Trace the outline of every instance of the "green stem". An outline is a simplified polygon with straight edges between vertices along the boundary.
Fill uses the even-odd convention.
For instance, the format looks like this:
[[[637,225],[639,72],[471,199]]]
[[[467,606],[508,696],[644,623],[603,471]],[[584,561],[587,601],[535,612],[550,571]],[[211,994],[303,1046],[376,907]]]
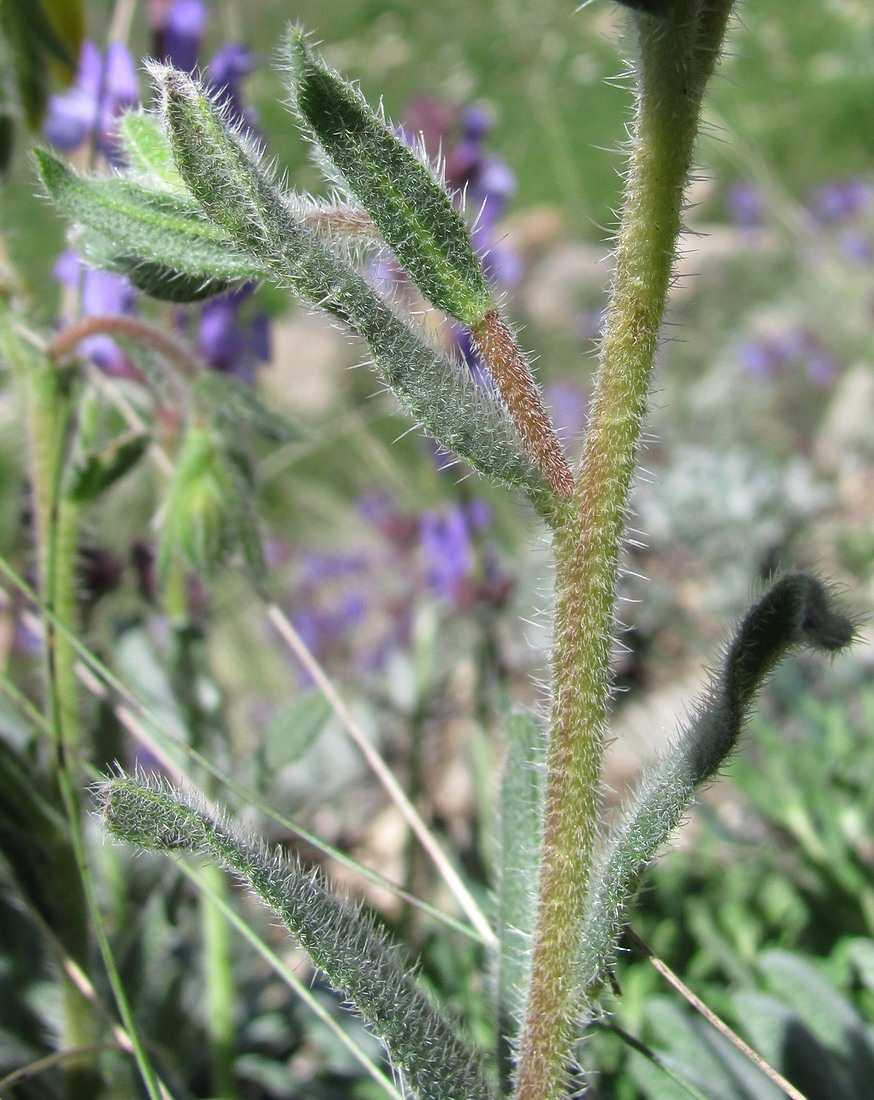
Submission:
[[[239,1094],[235,1071],[236,1036],[235,1009],[238,993],[234,972],[231,928],[222,907],[230,904],[229,884],[223,870],[209,863],[202,869],[209,889],[199,895],[200,918],[203,935],[202,961],[204,982],[206,1027],[209,1038],[212,1074],[211,1087],[213,1095],[221,1100],[236,1100]],[[202,705],[198,690],[204,663],[202,630],[187,618],[184,569],[177,565],[173,572],[177,581],[165,605],[174,627],[171,669],[173,690],[180,707],[189,742],[199,752],[215,751],[215,741],[219,731]],[[214,796],[216,784],[211,776],[205,776],[203,786],[210,796]]]
[[[27,593],[36,602],[42,602],[45,637],[47,727],[54,739],[54,778],[66,813],[74,873],[53,884],[62,903],[62,920],[51,929],[68,956],[86,976],[91,969],[88,915],[150,1100],[159,1100],[160,1087],[140,1041],[111,952],[91,876],[81,824],[78,781],[75,771],[79,763],[78,693],[75,666],[80,644],[76,635],[76,542],[79,520],[79,506],[62,498],[61,484],[75,404],[69,375],[54,368],[39,339],[22,326],[13,312],[0,301],[0,352],[14,371],[23,392],[31,474],[39,594]],[[79,1053],[64,1060],[66,1095],[73,1100],[92,1100],[100,1094],[100,1079],[88,1050],[94,1048],[99,1024],[89,1000],[65,967],[60,974],[64,1019],[61,1046]]]
[[[201,926],[203,931],[203,958],[205,965],[205,996],[212,1065],[212,1095],[223,1100],[234,1100],[239,1095],[235,1072],[235,1004],[237,992],[233,971],[231,927],[221,905],[214,897],[226,903],[229,899],[228,883],[224,872],[214,864],[207,863],[200,870],[212,895],[200,893]]]
[[[80,741],[75,653],[66,636],[55,629],[58,620],[71,630],[76,628],[76,573],[79,508],[62,497],[60,485],[74,404],[65,389],[67,381],[37,354],[28,357],[25,381],[36,533],[39,589],[49,614],[44,621],[47,707],[53,736],[55,778],[73,834],[78,833],[81,812],[77,789],[71,775]],[[61,972],[63,1015],[62,1046],[67,1049],[90,1048],[99,1037],[91,1005],[66,970]],[[87,915],[84,893],[77,891],[65,900],[65,925],[62,931],[62,941],[71,958],[87,973],[90,968]],[[70,1059],[65,1065],[66,1094],[72,1100],[92,1098],[99,1093],[99,1079],[90,1056]]]
[[[674,0],[664,18],[636,15],[641,60],[635,131],[618,244],[612,297],[580,476],[571,502],[560,509],[554,535],[556,603],[553,656],[553,695],[538,898],[528,1003],[522,1034],[516,1100],[553,1100],[563,1093],[578,1023],[590,1007],[572,977],[580,951],[581,918],[584,911],[597,830],[601,770],[609,689],[609,663],[619,549],[644,412],[681,221],[683,194],[691,164],[704,88],[719,51],[732,0]]]

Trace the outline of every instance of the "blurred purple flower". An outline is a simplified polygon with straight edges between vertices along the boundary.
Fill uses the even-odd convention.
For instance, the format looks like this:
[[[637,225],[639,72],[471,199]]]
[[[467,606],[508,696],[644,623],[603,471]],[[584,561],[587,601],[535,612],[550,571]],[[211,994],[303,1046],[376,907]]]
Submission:
[[[807,374],[811,382],[818,387],[825,388],[833,384],[837,376],[837,369],[834,359],[822,350],[812,349],[807,358],[806,365]]]
[[[491,523],[492,516],[491,509],[487,503],[477,498],[472,498],[467,505],[467,517],[471,531],[477,534],[484,532]]]
[[[848,259],[860,264],[868,264],[874,260],[874,239],[867,233],[854,227],[843,230],[840,236],[840,241],[842,250]]]
[[[129,316],[136,313],[136,293],[126,278],[117,274],[85,267],[73,251],[65,251],[56,261],[53,274],[62,285],[81,293],[81,312],[83,316]],[[130,360],[113,339],[104,335],[96,335],[84,339],[79,346],[81,353],[89,357],[108,374],[119,377],[139,377]]]
[[[740,363],[745,372],[755,377],[766,378],[772,376],[777,369],[778,365],[770,348],[767,343],[756,341],[746,341],[740,346],[739,355]]]
[[[269,362],[271,355],[269,320],[262,310],[245,308],[253,292],[253,287],[248,285],[205,302],[199,312],[198,349],[208,364],[221,372],[231,374],[248,383],[254,383],[257,364]]]
[[[139,103],[139,91],[135,67],[129,51],[119,42],[111,42],[104,57],[93,42],[87,40],[82,44],[76,80],[65,93],[51,95],[43,130],[46,138],[59,149],[71,151],[90,141],[110,160],[117,159],[117,145],[115,137],[115,124],[119,115]]]
[[[814,190],[809,201],[809,207],[813,215],[819,222],[824,224],[845,222],[865,212],[874,205],[874,186],[866,180],[857,177],[829,181]]]
[[[183,71],[191,72],[196,68],[208,16],[207,5],[201,0],[176,0],[168,8],[163,18],[159,18],[155,31],[154,55],[159,59],[166,62]]]
[[[426,585],[433,594],[450,599],[455,598],[463,581],[468,577],[472,569],[474,559],[467,519],[461,506],[455,505],[448,512],[424,511],[420,518],[420,536],[425,572]]]
[[[225,109],[228,121],[235,125],[240,124],[252,130],[257,126],[257,114],[254,109],[244,104],[242,97],[242,82],[255,68],[256,60],[255,55],[244,45],[237,43],[229,43],[218,50],[209,63],[207,77],[207,85],[211,92],[216,103]]]
[[[751,183],[743,182],[735,182],[728,187],[725,198],[728,214],[734,224],[743,229],[750,229],[760,227],[763,221],[765,212],[764,198],[760,189]]]
[[[739,350],[739,357],[742,368],[749,374],[761,378],[769,378],[793,368],[802,368],[813,385],[820,387],[829,386],[837,377],[837,369],[834,361],[823,348],[814,334],[802,328],[792,327],[759,339],[745,342]]]
[[[291,620],[321,661],[350,663],[356,670],[371,672],[381,670],[392,653],[409,648],[416,596],[437,596],[455,612],[502,608],[514,582],[499,566],[496,550],[483,539],[491,523],[491,510],[485,502],[475,498],[442,510],[432,509],[419,513],[401,510],[387,493],[369,493],[359,498],[359,514],[382,540],[368,541],[367,549],[328,554],[304,552],[295,556]]]
[[[485,502],[474,498],[464,503],[453,505],[443,512],[425,511],[420,516],[420,549],[425,569],[424,580],[427,589],[431,594],[450,602],[458,612],[467,612],[476,609],[499,609],[504,605],[513,586],[513,579],[500,566],[494,545],[482,539],[491,522],[491,511]]]
[[[418,517],[413,512],[401,512],[387,493],[366,493],[359,499],[358,506],[359,515],[376,529],[396,553],[404,555],[410,552],[418,543]]]
[[[311,553],[304,556],[301,569],[301,583],[306,586],[315,586],[340,579],[361,574],[367,568],[368,560],[366,555],[359,553],[339,553],[333,554]]]
[[[168,7],[157,10],[153,16],[154,50],[156,57],[186,71],[192,71],[197,67],[209,12],[208,6],[201,0],[175,0]],[[205,82],[216,103],[225,109],[227,119],[234,124],[241,124],[253,129],[257,124],[257,115],[252,108],[244,104],[242,97],[242,82],[254,69],[256,60],[254,54],[243,43],[231,42],[219,47],[206,68]]]
[[[544,397],[559,438],[566,443],[579,439],[585,426],[588,406],[586,395],[577,385],[566,381],[555,381],[547,384],[544,389]]]
[[[449,343],[450,349],[456,352],[476,382],[484,386],[492,385],[492,378],[482,358],[474,345],[470,330],[459,322],[452,320],[449,327]]]

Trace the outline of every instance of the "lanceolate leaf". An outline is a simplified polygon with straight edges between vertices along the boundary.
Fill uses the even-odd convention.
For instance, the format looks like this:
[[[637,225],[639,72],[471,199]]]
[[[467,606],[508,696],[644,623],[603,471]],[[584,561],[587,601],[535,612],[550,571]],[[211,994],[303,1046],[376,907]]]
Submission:
[[[157,283],[157,275],[163,272],[166,282],[186,281],[204,295],[226,289],[229,283],[262,278],[265,270],[237,248],[220,229],[203,218],[196,204],[189,198],[167,192],[155,192],[119,178],[87,179],[78,177],[59,160],[44,150],[37,150],[35,154],[41,177],[48,193],[69,216],[98,234],[107,242],[107,252],[113,253],[115,269],[130,274],[140,269]]]
[[[168,787],[123,776],[104,782],[99,792],[104,821],[112,835],[147,849],[188,853],[214,861],[243,880],[281,920],[335,987],[356,1006],[385,1045],[392,1062],[417,1100],[494,1100],[478,1059],[410,978],[394,947],[363,913],[347,909],[330,895],[318,873],[305,873],[295,862],[281,860],[240,835],[227,820],[217,820]]]
[[[288,82],[293,106],[302,123],[337,170],[344,183],[367,210],[382,235],[426,298],[441,310],[469,325],[477,323],[494,306],[480,262],[472,249],[467,229],[444,189],[428,168],[396,134],[371,110],[357,89],[312,56],[299,29],[294,29],[289,40],[290,78]]]

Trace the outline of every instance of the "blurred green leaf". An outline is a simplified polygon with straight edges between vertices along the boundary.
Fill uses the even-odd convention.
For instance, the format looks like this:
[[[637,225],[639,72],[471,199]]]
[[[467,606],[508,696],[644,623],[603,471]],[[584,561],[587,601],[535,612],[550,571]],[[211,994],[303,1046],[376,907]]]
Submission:
[[[784,1092],[771,1082],[734,1046],[701,1017],[668,997],[654,997],[645,1006],[646,1017],[654,1038],[652,1042],[660,1056],[680,1077],[689,1081],[710,1100],[782,1100]],[[686,1100],[685,1094],[679,1087],[665,1082],[665,1075],[649,1062],[636,1057],[631,1064],[633,1075],[647,1097],[656,1100]]]
[[[321,691],[313,690],[285,703],[264,730],[260,745],[264,768],[267,773],[274,773],[300,759],[313,745],[332,714],[331,706]]]
[[[858,972],[860,980],[868,991],[874,995],[874,939],[858,938],[851,941],[849,951],[850,957]]]
[[[194,427],[188,430],[160,513],[160,539],[157,563],[158,575],[166,582],[172,562],[177,560],[208,577],[213,576],[233,552],[241,550],[246,566],[259,578],[263,572],[263,560],[255,507],[255,495],[250,466],[239,452],[230,449],[226,441],[214,430]]]
[[[246,428],[270,442],[283,444],[301,441],[309,436],[306,430],[289,417],[279,414],[266,406],[259,398],[255,389],[231,375],[215,371],[203,371],[197,378],[194,385],[197,395],[203,400],[213,421],[224,431],[239,442],[239,433]]]
[[[866,1030],[866,1025],[850,1001],[806,959],[793,952],[775,950],[764,953],[758,961],[770,989],[796,1013],[823,1047],[847,1061],[862,1047],[866,1049],[874,1081],[874,1036]]]
[[[756,991],[751,990],[738,993],[734,999],[739,1019],[743,1022],[744,1035],[765,1060],[789,1080],[801,1088],[808,1100],[856,1100],[845,1075],[812,1033],[800,1015],[784,1000]]]
[[[82,0],[3,0],[0,4],[0,172],[7,167],[11,155],[14,126],[23,118],[30,130],[38,129],[44,114],[53,77],[58,82],[69,82],[75,74],[84,28]]]
[[[132,470],[149,446],[150,436],[145,433],[138,433],[116,441],[101,449],[89,451],[72,467],[66,487],[66,493],[71,500],[84,504],[92,501]]]

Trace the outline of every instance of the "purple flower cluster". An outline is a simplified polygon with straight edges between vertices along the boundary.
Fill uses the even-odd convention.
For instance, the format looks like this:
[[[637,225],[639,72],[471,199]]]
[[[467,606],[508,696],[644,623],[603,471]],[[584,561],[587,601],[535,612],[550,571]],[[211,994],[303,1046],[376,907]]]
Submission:
[[[392,500],[382,495],[367,495],[360,500],[359,513],[377,539],[366,551],[328,554],[301,553],[292,557],[291,621],[320,661],[351,663],[358,671],[381,669],[392,653],[409,647],[414,605],[418,599],[437,600],[449,614],[501,609],[506,603],[513,586],[512,578],[500,567],[496,550],[488,536],[492,520],[488,505],[477,499],[416,513],[399,510]]]
[[[874,257],[874,234],[871,227],[871,216],[874,211],[874,183],[858,175],[829,180],[812,189],[806,203],[807,212],[818,225],[837,231],[843,252],[847,258],[858,263],[870,263]],[[728,188],[725,196],[726,208],[731,221],[740,228],[748,230],[760,228],[764,223],[766,215],[765,198],[760,188],[749,182],[737,181]]]
[[[794,369],[802,369],[814,386],[827,387],[834,381],[836,376],[836,364],[823,348],[815,334],[801,327],[792,327],[745,343],[740,349],[740,362],[747,373],[759,378],[770,378]]]
[[[122,43],[111,42],[104,55],[93,42],[86,40],[81,47],[76,79],[68,91],[50,96],[44,127],[45,137],[60,150],[72,151],[90,144],[111,161],[115,161],[118,153],[114,126],[119,116],[139,103],[139,91],[135,65],[129,52]]]
[[[120,151],[113,131],[119,115],[139,105],[139,92],[133,59],[122,43],[111,43],[104,55],[92,41],[83,44],[77,79],[68,92],[51,97],[43,132],[50,142],[68,153],[90,145],[113,164],[119,161]],[[257,363],[269,361],[271,355],[268,318],[251,304],[253,288],[249,285],[207,302],[198,309],[196,344],[205,362],[217,370],[229,373],[253,382]],[[152,2],[150,9],[155,57],[190,72],[197,66],[209,14],[208,5],[201,0],[175,0],[171,3]],[[80,310],[83,316],[130,315],[136,311],[136,296],[129,282],[123,276],[83,268],[74,253],[65,253],[56,264],[55,277],[65,286],[80,292]],[[254,69],[254,55],[242,44],[230,43],[221,47],[209,60],[205,84],[233,122],[253,128],[257,120],[254,111],[242,102],[242,81]],[[111,338],[98,336],[83,344],[84,351],[103,369],[115,375],[137,376],[128,358]],[[180,310],[177,323],[182,330],[190,328],[190,313]]]

